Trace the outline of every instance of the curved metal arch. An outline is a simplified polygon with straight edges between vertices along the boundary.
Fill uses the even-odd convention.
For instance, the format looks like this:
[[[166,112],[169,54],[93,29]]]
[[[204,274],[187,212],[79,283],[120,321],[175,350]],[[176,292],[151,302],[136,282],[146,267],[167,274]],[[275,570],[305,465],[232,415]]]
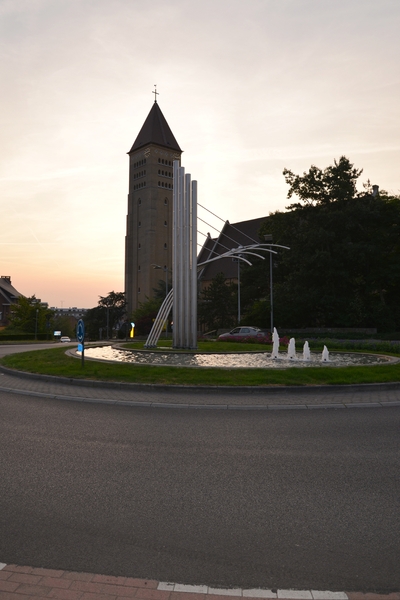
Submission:
[[[289,247],[276,244],[263,244],[253,244],[245,246],[239,246],[213,258],[198,264],[197,267],[201,267],[217,260],[224,258],[235,257],[251,266],[253,265],[250,261],[243,257],[243,254],[255,256],[265,261],[265,257],[251,251],[254,250],[265,251],[271,254],[277,254],[276,250],[272,250],[271,246],[279,248],[290,249]],[[172,287],[162,304],[157,315],[145,344],[146,348],[156,347],[159,338],[164,324],[173,306],[173,290]]]

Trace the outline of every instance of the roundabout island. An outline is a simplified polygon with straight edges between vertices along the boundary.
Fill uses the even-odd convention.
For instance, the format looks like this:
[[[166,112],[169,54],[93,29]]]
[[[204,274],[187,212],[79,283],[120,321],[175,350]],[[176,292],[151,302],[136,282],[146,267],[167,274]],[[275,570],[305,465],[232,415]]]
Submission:
[[[290,360],[282,347],[277,358],[272,360],[270,349],[262,352],[254,345],[243,345],[240,353],[232,343],[229,349],[221,345],[222,352],[214,351],[218,344],[208,343],[201,345],[200,352],[178,352],[162,347],[157,351],[142,350],[138,342],[130,349],[122,345],[88,345],[84,353],[95,354],[81,365],[75,343],[62,348],[53,344],[46,348],[35,346],[15,347],[8,355],[0,354],[0,389],[9,391],[32,392],[45,396],[93,402],[156,407],[260,408],[299,407],[305,408],[318,407],[389,406],[400,405],[400,358],[375,352],[329,352],[329,362],[321,362],[322,352],[311,353],[311,360],[303,360],[301,354]],[[117,362],[109,356],[135,357],[153,364]],[[229,362],[229,366],[209,366],[217,356]],[[243,361],[250,361],[253,365],[256,360],[264,361],[264,366],[243,367]],[[181,366],[185,362],[204,360],[206,365]],[[165,362],[166,358],[178,364],[172,365]],[[268,360],[274,367],[266,367]],[[341,366],[346,360],[348,366]]]

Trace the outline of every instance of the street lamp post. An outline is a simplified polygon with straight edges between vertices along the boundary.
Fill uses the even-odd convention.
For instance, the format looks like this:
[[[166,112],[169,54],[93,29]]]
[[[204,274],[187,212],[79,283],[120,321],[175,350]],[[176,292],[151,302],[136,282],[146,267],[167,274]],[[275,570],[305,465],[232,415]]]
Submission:
[[[240,261],[241,263],[240,257],[240,253],[237,258],[232,258],[232,262],[237,262],[238,268],[237,281],[238,279],[238,325],[240,325],[241,319],[241,304],[240,283]],[[243,246],[238,246],[241,247]]]
[[[35,340],[37,340],[37,336],[38,320],[38,316],[39,310],[40,309],[36,308],[35,325]]]
[[[273,332],[273,281],[272,260],[272,252],[270,252],[270,329],[272,334]],[[266,234],[265,233],[264,238],[266,242],[270,242],[272,245],[273,239],[273,238],[272,234]]]
[[[240,325],[241,317],[241,305],[240,286],[240,259],[238,258],[233,258],[232,261],[237,263],[238,273],[237,271],[238,289],[238,315],[237,319],[238,321],[238,325]]]
[[[241,306],[240,287],[240,260],[239,258],[237,259],[238,265],[238,325],[240,325],[241,317]]]

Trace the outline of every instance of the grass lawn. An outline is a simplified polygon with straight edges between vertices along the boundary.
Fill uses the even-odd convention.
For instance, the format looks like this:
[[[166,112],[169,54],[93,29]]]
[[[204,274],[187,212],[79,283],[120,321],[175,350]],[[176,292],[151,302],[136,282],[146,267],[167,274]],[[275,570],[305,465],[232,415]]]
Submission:
[[[231,369],[168,367],[99,362],[86,360],[83,368],[80,360],[66,355],[66,348],[57,347],[53,349],[38,350],[5,356],[0,360],[0,364],[10,368],[29,372],[81,379],[138,383],[180,385],[250,386],[275,385],[314,385],[395,382],[400,381],[400,363],[374,366],[319,367],[276,369]],[[199,350],[212,352],[219,351],[231,352],[246,351],[271,351],[270,346],[251,344],[218,343],[207,342],[199,344]],[[139,342],[125,345],[139,350],[144,345]],[[167,346],[164,342],[160,341],[160,346]]]

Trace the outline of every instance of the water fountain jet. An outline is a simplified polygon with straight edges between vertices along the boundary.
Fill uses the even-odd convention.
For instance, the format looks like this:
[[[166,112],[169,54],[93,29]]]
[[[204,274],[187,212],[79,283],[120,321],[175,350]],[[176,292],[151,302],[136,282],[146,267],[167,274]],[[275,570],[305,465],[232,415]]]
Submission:
[[[288,359],[291,360],[297,359],[296,358],[295,339],[293,338],[291,338],[289,342],[288,349]]]
[[[311,355],[308,341],[307,340],[304,344],[303,349],[303,361],[310,361],[311,357]]]
[[[277,331],[275,327],[274,327],[272,339],[273,341],[273,345],[271,358],[276,359],[278,358],[279,354],[279,336]]]
[[[325,362],[329,362],[329,352],[325,344],[323,349],[322,356],[322,361]]]

